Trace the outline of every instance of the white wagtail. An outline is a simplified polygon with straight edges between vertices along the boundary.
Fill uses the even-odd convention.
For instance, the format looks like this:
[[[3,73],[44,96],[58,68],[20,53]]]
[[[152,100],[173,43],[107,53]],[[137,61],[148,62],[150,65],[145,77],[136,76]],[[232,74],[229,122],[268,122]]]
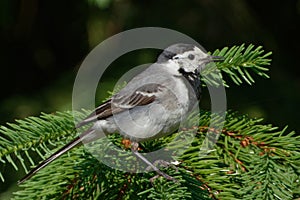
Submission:
[[[179,43],[168,47],[158,57],[157,62],[153,64],[136,76],[122,89],[108,100],[103,103],[91,114],[75,127],[78,128],[93,122],[93,126],[60,149],[33,169],[23,178],[18,182],[21,183],[25,181],[54,160],[63,154],[79,144],[86,143],[99,138],[99,132],[106,134],[119,133],[125,138],[130,139],[133,153],[156,171],[160,175],[172,180],[173,178],[162,172],[138,152],[138,142],[145,141],[165,136],[177,130],[181,122],[198,102],[200,98],[201,87],[200,78],[200,70],[208,63],[222,60],[221,57],[208,55],[195,45]]]

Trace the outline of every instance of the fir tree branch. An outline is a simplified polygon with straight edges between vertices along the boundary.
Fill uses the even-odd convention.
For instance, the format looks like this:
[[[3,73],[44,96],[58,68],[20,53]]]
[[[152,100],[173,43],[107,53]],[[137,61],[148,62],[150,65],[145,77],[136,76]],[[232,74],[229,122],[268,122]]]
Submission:
[[[58,112],[55,114],[46,114],[42,113],[41,117],[29,117],[22,120],[16,120],[17,124],[9,123],[8,124],[9,127],[1,126],[0,129],[0,161],[4,163],[10,163],[17,171],[18,169],[16,162],[20,162],[26,173],[28,170],[28,163],[34,166],[34,159],[32,159],[32,155],[37,155],[43,159],[45,159],[44,155],[50,152],[51,146],[54,147],[71,139],[75,134],[73,119],[71,112]],[[12,160],[12,156],[16,157],[17,161]],[[0,171],[0,176],[3,182],[3,177]]]
[[[219,133],[220,137],[216,144],[215,149],[204,157],[199,157],[200,147],[207,133],[210,120],[210,113],[206,112],[201,115],[199,130],[192,144],[178,160],[181,164],[176,166],[178,172],[172,168],[165,169],[165,172],[179,179],[179,183],[175,184],[164,179],[157,179],[151,184],[149,180],[157,174],[152,172],[144,174],[132,174],[112,169],[102,164],[88,152],[81,148],[76,149],[54,162],[46,170],[42,170],[30,180],[20,187],[26,188],[15,193],[15,199],[28,199],[29,195],[33,198],[54,198],[61,197],[75,199],[92,199],[96,197],[103,199],[116,199],[121,198],[125,199],[133,197],[137,199],[147,198],[152,199],[171,197],[175,199],[183,199],[190,198],[195,199],[204,198],[224,199],[259,198],[267,196],[275,198],[276,196],[286,199],[294,195],[294,191],[299,188],[298,179],[299,175],[298,158],[299,137],[293,132],[287,134],[285,129],[280,131],[270,125],[262,125],[260,119],[250,119],[244,116],[239,116],[233,113],[228,115],[224,129]],[[162,146],[176,136],[172,135],[143,145],[147,152]],[[114,134],[111,139],[121,146],[121,138]],[[174,148],[181,148],[179,144],[174,144]],[[40,187],[46,183],[48,187]]]
[[[255,74],[265,78],[270,78],[266,72],[270,69],[266,67],[269,66],[271,61],[268,57],[273,53],[271,52],[265,53],[261,46],[256,47],[252,44],[245,48],[245,44],[243,44],[239,46],[234,46],[230,48],[226,47],[220,50],[218,49],[211,54],[215,56],[220,56],[224,58],[224,61],[210,64],[205,67],[201,73],[202,77],[202,82],[208,84],[217,86],[221,83],[217,80],[219,80],[219,76],[223,76],[218,72],[222,72],[230,78],[235,84],[240,85],[244,81],[250,85],[255,82],[251,72]],[[223,80],[223,84],[228,87],[230,86]]]

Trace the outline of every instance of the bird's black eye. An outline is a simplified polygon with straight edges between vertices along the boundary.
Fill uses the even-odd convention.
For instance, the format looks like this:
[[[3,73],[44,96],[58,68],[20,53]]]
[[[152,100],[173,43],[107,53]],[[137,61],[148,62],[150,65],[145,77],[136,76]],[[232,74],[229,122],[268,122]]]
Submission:
[[[189,54],[188,57],[191,61],[192,60],[196,57],[192,54]]]
[[[172,58],[176,60],[180,58],[178,56],[174,56],[174,57]]]

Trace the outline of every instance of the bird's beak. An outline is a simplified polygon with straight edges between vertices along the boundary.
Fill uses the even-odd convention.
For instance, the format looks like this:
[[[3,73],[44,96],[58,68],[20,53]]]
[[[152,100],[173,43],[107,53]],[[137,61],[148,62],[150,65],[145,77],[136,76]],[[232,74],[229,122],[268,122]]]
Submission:
[[[224,57],[220,56],[216,56],[208,55],[208,56],[199,60],[199,62],[203,64],[207,64],[213,62],[220,62],[225,60]]]
[[[224,57],[220,56],[214,56],[210,55],[206,57],[207,61],[210,62],[221,62],[225,60]]]
[[[196,71],[200,72],[204,69],[206,64],[213,62],[220,62],[225,60],[224,57],[220,56],[215,56],[209,55],[203,59],[200,60],[200,63],[203,63],[197,67]]]

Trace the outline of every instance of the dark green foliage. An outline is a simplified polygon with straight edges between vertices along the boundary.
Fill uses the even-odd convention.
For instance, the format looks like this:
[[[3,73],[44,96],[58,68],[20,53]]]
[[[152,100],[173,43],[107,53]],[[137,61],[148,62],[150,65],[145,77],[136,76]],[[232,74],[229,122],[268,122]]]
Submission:
[[[226,47],[220,50],[215,50],[211,55],[217,56],[221,56],[225,58],[225,60],[221,62],[214,64],[209,65],[205,68],[201,74],[202,76],[202,80],[207,84],[216,85],[220,85],[214,81],[216,76],[223,76],[218,72],[222,72],[232,80],[235,84],[240,85],[244,81],[250,85],[255,82],[250,72],[257,75],[267,78],[270,77],[265,73],[269,70],[266,66],[270,65],[271,59],[267,58],[273,53],[271,52],[265,53],[261,46],[255,48],[254,45],[251,44],[247,47],[243,44],[239,46],[234,46],[230,48]],[[224,79],[223,82],[228,87]]]
[[[28,197],[44,199],[58,198],[85,199],[188,199],[204,199],[217,198],[226,199],[257,198],[268,197],[272,199],[278,196],[287,200],[297,194],[299,173],[298,169],[299,163],[297,149],[299,145],[299,137],[293,136],[294,132],[286,135],[285,130],[279,131],[269,125],[261,125],[259,119],[251,119],[232,113],[227,114],[226,124],[214,149],[205,156],[199,156],[200,147],[206,135],[210,116],[210,112],[203,112],[201,116],[200,126],[190,147],[178,158],[176,166],[164,169],[165,172],[177,179],[177,183],[171,182],[160,177],[150,181],[156,174],[152,172],[141,174],[133,174],[112,169],[101,163],[82,147],[73,150],[51,164],[28,181],[21,185],[24,189],[15,193],[15,199],[28,199]],[[175,135],[167,137],[145,145],[147,151],[151,151],[151,143],[155,146],[171,140]],[[70,112],[56,114],[65,116],[65,124],[72,123],[72,116]],[[121,138],[113,134],[110,139],[121,147]],[[185,144],[177,144],[177,148]],[[184,135],[184,131],[179,134]]]
[[[12,156],[16,157],[18,162],[20,162],[26,172],[28,171],[27,167],[29,166],[26,162],[31,165],[35,165],[33,159],[31,159],[31,154],[34,153],[44,159],[46,154],[50,152],[50,148],[63,144],[62,141],[66,142],[75,136],[76,131],[74,129],[73,118],[70,112],[59,112],[55,115],[51,115],[42,113],[41,117],[29,117],[23,120],[16,120],[17,124],[8,123],[8,126],[0,126],[0,161],[4,163],[9,163],[17,170],[19,169],[13,160]],[[4,179],[0,171],[0,176],[2,180]]]

